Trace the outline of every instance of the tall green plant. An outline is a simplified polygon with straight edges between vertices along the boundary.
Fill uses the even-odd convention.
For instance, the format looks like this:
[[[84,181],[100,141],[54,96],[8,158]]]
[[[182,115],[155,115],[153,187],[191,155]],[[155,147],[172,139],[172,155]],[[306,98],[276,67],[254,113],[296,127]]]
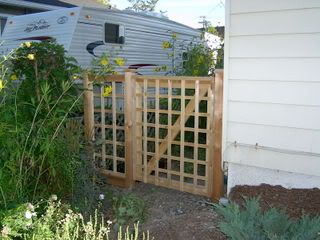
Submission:
[[[191,76],[207,76],[213,72],[214,68],[214,51],[208,47],[206,43],[205,42],[201,42],[199,43],[190,43],[187,47],[184,57],[182,75]]]
[[[13,52],[9,57],[3,55],[1,63],[2,76],[5,87],[1,89],[0,122],[0,203],[1,207],[10,208],[13,203],[29,199],[35,199],[46,195],[50,192],[65,194],[72,192],[73,180],[78,157],[74,147],[74,141],[70,141],[66,135],[68,118],[75,113],[81,97],[77,92],[74,81],[79,72],[79,68],[73,59],[66,56],[63,46],[59,45],[54,42],[28,43],[24,44]]]
[[[63,111],[67,110],[69,104],[68,102],[71,97],[76,97],[76,90],[73,79],[76,79],[80,71],[75,59],[66,55],[65,52],[64,47],[54,42],[27,42],[15,50],[11,57],[9,68],[13,76],[18,79],[23,79],[20,84],[17,96],[19,102],[24,102],[37,107],[42,100],[41,104],[43,107],[39,110],[44,110],[46,115],[47,110],[55,104],[56,100],[60,100],[59,106]],[[33,116],[32,108],[27,107],[24,112],[24,116],[29,118]]]
[[[199,40],[195,39],[188,43],[184,40],[180,39],[178,34],[172,32],[170,41],[164,41],[162,44],[163,49],[167,52],[168,59],[171,60],[171,66],[164,65],[156,68],[155,71],[158,72],[162,71],[166,72],[166,75],[173,75],[196,76],[207,76],[213,73],[215,66],[214,55],[215,57],[215,51],[210,48],[206,40],[204,39]]]

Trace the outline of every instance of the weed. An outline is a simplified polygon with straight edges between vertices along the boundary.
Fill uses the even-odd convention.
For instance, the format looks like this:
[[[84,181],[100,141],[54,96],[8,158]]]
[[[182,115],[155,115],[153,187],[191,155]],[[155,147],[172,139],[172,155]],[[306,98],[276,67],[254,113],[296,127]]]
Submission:
[[[122,195],[114,197],[113,198],[113,202],[112,206],[114,218],[115,218],[115,222],[118,226],[122,226],[128,223],[133,222],[143,221],[144,217],[145,205],[143,200],[133,195],[127,194],[129,195]]]

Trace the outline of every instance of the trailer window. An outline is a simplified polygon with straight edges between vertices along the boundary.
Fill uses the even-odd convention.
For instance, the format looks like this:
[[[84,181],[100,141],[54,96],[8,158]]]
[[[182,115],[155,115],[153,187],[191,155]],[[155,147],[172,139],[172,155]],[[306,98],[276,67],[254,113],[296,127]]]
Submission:
[[[106,43],[110,43],[123,44],[124,42],[124,37],[122,31],[123,33],[121,26],[117,24],[107,23],[105,23],[105,41]]]

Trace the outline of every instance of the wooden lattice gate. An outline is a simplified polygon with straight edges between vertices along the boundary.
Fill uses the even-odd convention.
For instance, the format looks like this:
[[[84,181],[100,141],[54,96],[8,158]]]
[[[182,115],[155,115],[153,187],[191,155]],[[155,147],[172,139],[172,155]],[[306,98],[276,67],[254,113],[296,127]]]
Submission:
[[[95,79],[97,86],[93,86],[93,76],[86,75],[84,79],[85,93],[85,124],[86,139],[92,143],[90,149],[98,169],[105,175],[111,184],[130,187],[135,180],[211,197],[216,201],[223,193],[223,174],[221,170],[222,85],[223,73],[219,71],[215,77],[181,77],[147,76],[136,75],[131,71],[127,71],[125,75],[113,76]],[[113,88],[110,96],[104,96],[104,89],[109,86]]]

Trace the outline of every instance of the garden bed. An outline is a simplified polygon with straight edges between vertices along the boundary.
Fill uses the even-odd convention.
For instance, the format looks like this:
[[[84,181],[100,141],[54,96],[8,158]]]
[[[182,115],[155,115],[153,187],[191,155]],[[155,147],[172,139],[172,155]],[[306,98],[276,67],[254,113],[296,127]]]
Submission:
[[[232,189],[230,193],[230,199],[235,202],[239,204],[243,204],[245,197],[253,198],[254,197],[260,197],[260,206],[264,209],[270,208],[272,206],[278,208],[285,209],[290,216],[294,218],[298,218],[304,213],[314,216],[320,214],[320,189],[315,188],[313,189],[287,189],[281,186],[274,186],[263,184],[259,186],[237,186]]]

